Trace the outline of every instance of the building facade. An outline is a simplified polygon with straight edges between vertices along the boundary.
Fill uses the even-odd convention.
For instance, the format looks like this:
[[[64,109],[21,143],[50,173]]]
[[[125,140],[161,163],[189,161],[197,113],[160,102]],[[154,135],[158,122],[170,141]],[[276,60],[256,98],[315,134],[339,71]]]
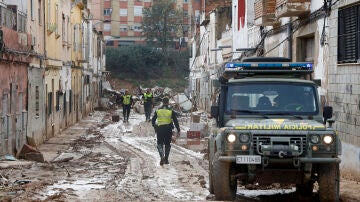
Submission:
[[[0,155],[7,154],[16,155],[25,143],[36,147],[49,138],[58,134],[64,129],[80,120],[91,112],[96,107],[101,96],[102,83],[104,79],[102,74],[105,70],[104,39],[101,31],[97,30],[87,18],[91,13],[86,1],[80,0],[60,0],[56,1],[40,0],[1,0],[0,9],[2,15],[0,33],[0,69],[3,73],[1,77],[0,94],[1,98],[0,113],[2,121],[0,125]]]
[[[115,47],[132,45],[145,43],[145,38],[142,32],[143,8],[151,7],[155,0],[103,0],[103,15],[100,19],[104,20],[103,27],[103,31],[104,37],[107,42],[107,46],[113,46]],[[192,34],[192,28],[191,23],[195,22],[195,17],[199,18],[200,10],[199,8],[200,0],[174,0],[176,8],[182,10],[183,16],[183,23],[181,26],[183,33],[179,33],[179,42],[174,42],[176,49],[181,42],[186,46],[190,32]],[[195,16],[194,10],[197,11]],[[193,2],[195,6],[193,9]]]
[[[352,173],[357,173],[357,176],[360,176],[360,113],[360,25],[360,2],[356,0],[348,0],[346,1],[340,1],[332,7],[331,14],[327,20],[327,24],[328,28],[325,37],[325,42],[328,49],[326,53],[327,57],[327,67],[325,71],[328,76],[327,92],[326,97],[329,105],[333,106],[335,125],[335,129],[338,131],[343,143],[342,167],[347,169]]]
[[[33,1],[33,5],[29,4],[29,13],[26,28],[31,37],[31,44],[35,55],[30,63],[28,67],[28,111],[27,138],[28,142],[32,145],[38,145],[46,139],[45,126],[46,121],[45,110],[46,108],[44,96],[45,98],[45,32],[44,15],[45,1]]]
[[[1,117],[0,132],[0,153],[5,154],[12,154],[18,151],[26,141],[27,123],[27,118],[28,114],[27,109],[27,95],[28,73],[28,67],[31,60],[32,53],[30,53],[31,47],[31,37],[26,31],[26,1],[11,2],[14,4],[8,4],[5,0],[0,3],[0,8],[2,16],[1,20],[0,41],[0,69],[1,73],[0,86],[1,105],[0,110]]]

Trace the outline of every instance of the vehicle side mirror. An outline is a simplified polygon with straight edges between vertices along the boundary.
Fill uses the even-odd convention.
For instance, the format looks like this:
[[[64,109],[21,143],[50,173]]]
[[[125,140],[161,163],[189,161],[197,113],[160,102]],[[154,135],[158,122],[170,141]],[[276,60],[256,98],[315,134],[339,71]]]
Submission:
[[[323,112],[324,124],[326,124],[327,120],[331,118],[332,118],[333,112],[333,108],[330,106],[326,106],[323,108]]]
[[[211,106],[211,116],[214,118],[218,117],[219,111],[219,107],[217,106]]]
[[[321,79],[314,79],[313,82],[319,87],[321,87]]]

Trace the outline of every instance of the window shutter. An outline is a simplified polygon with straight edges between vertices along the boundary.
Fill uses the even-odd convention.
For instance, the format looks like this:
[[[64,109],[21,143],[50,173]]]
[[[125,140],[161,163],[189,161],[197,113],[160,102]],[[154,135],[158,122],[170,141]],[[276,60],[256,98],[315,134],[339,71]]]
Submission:
[[[359,29],[360,23],[359,17],[360,11],[359,13],[360,5],[350,7],[340,10],[339,11],[338,32],[339,36],[338,41],[338,63],[344,63],[357,62],[359,58],[360,42],[359,38],[360,36],[359,32],[360,28]]]

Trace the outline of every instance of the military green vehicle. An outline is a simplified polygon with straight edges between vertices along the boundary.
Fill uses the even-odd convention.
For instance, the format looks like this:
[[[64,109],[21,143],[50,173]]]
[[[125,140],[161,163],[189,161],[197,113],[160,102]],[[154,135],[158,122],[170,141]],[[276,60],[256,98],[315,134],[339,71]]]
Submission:
[[[222,75],[219,79],[219,93],[216,105],[211,107],[211,114],[216,120],[216,127],[209,136],[208,148],[209,156],[209,190],[217,200],[235,200],[238,184],[245,185],[253,184],[268,185],[272,183],[296,184],[296,191],[300,194],[309,196],[313,194],[314,183],[317,182],[319,186],[318,192],[320,201],[339,201],[339,168],[341,149],[341,143],[337,134],[331,127],[332,123],[332,106],[320,107],[318,91],[319,81],[312,80],[313,64],[309,63],[293,63],[285,58],[248,58],[239,63],[231,62],[225,64]]]

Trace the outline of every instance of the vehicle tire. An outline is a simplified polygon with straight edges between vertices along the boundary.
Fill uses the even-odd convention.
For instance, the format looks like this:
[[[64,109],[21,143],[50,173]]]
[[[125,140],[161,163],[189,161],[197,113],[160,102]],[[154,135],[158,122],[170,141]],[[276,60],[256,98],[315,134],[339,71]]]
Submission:
[[[231,162],[227,162],[221,161],[219,159],[219,154],[215,154],[212,165],[213,165],[213,176],[212,174],[213,187],[216,200],[228,201],[229,200],[234,200],[236,196],[237,186],[237,181],[235,180],[232,181],[230,176],[231,172],[230,173],[231,167]]]
[[[309,181],[309,182],[301,184],[297,184],[296,187],[296,192],[303,196],[311,196],[313,193],[314,183],[311,181]]]
[[[327,202],[331,201],[334,202],[338,202],[339,200],[339,182],[340,178],[339,169],[339,165],[337,164],[324,164],[319,167],[319,171],[318,175],[319,177],[318,181],[319,187],[319,198],[321,202]]]

